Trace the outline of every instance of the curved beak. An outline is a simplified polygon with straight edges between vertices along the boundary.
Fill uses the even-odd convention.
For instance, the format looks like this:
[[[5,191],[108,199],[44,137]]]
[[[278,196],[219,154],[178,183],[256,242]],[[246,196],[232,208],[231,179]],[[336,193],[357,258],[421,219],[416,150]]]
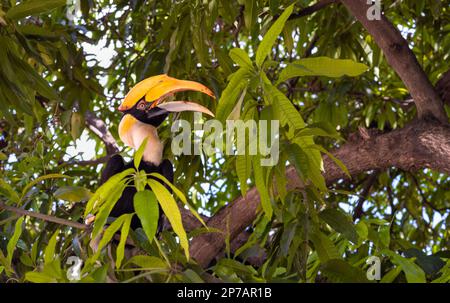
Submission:
[[[156,106],[159,108],[167,111],[168,112],[177,112],[190,111],[201,112],[206,114],[214,118],[214,114],[207,108],[199,104],[191,102],[185,101],[170,101],[172,102],[168,102],[160,103],[160,104]]]
[[[202,84],[192,81],[175,79],[164,74],[151,77],[144,80],[135,85],[129,92],[122,103],[118,108],[118,110],[123,112],[130,109],[140,100],[144,97],[146,102],[153,102],[151,108],[158,106],[162,102],[169,96],[171,96],[177,92],[184,91],[196,91],[204,93],[214,98],[215,98],[213,92],[208,88]]]

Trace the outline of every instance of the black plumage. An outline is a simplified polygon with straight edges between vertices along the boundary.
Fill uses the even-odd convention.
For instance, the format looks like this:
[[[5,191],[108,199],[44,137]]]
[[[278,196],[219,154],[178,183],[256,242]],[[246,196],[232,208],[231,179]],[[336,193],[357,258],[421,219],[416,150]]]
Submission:
[[[126,213],[134,213],[133,199],[136,189],[134,186],[127,186],[113,208],[110,214],[111,217],[118,217]],[[101,185],[114,175],[134,166],[133,162],[126,163],[121,155],[116,154],[108,161],[101,175]],[[161,164],[157,166],[149,162],[141,161],[139,168],[139,170],[144,170],[147,174],[156,172],[167,178],[173,184],[173,166],[169,160],[165,159]],[[141,227],[141,224],[137,216],[134,216],[131,223],[131,228],[134,229]],[[158,225],[158,232],[161,230],[164,216],[160,215]],[[162,213],[160,207],[160,214]]]

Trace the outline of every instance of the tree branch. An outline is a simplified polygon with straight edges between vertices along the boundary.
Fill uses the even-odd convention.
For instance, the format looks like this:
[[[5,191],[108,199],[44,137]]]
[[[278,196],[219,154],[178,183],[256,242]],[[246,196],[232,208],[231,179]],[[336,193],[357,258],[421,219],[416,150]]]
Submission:
[[[86,229],[90,226],[84,224],[64,219],[53,216],[47,215],[41,213],[30,211],[24,209],[11,206],[5,204],[1,202],[0,203],[0,209],[4,209],[8,211],[16,213],[16,214],[28,216],[40,219],[42,220],[72,227],[79,229]]]
[[[343,162],[353,177],[363,172],[377,169],[382,170],[394,166],[408,171],[427,168],[450,174],[450,126],[441,124],[436,121],[430,121],[416,120],[401,129],[384,134],[374,135],[365,140],[361,138],[348,142],[333,152],[333,155]],[[255,219],[259,211],[260,199],[257,189],[253,188],[247,192],[246,197],[240,197],[230,204],[220,210],[206,222],[208,226],[222,230],[223,234],[217,233],[208,233],[200,235],[192,240],[190,248],[191,255],[202,267],[207,267],[213,258],[222,251],[225,245],[224,234],[229,234],[230,239],[235,239],[246,227],[250,226]],[[324,155],[324,176],[328,185],[339,179],[348,178],[344,172],[328,157]],[[294,168],[287,167],[288,191],[298,187],[301,183]]]
[[[366,201],[369,194],[379,174],[377,170],[368,177],[365,183],[359,199],[358,200],[357,205],[354,210],[353,215],[353,221],[357,221],[356,220],[361,218],[364,213],[363,206],[365,201]]]
[[[109,131],[104,121],[97,117],[90,111],[85,111],[85,117],[86,123],[89,129],[95,134],[104,142],[106,149],[108,155],[114,154],[119,152],[119,148],[117,142]]]
[[[443,123],[447,123],[448,119],[444,110],[442,102],[425,73],[418,62],[414,54],[410,49],[407,42],[402,36],[399,30],[383,15],[380,20],[368,20],[367,13],[371,5],[365,0],[341,0],[341,2],[361,23],[384,53],[387,61],[401,79],[410,93],[416,105],[419,118],[433,116]]]
[[[289,20],[297,19],[306,16],[310,15],[326,7],[331,4],[338,2],[338,0],[322,0],[315,3],[315,4],[305,8],[296,13],[291,15],[288,19]]]

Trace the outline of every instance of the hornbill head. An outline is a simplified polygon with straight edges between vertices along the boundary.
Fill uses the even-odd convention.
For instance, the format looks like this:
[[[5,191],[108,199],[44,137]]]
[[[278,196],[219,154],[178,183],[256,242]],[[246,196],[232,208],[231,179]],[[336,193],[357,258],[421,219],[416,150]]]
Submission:
[[[181,80],[175,79],[164,74],[150,77],[136,84],[129,92],[119,107],[118,110],[124,113],[119,126],[119,136],[124,143],[132,148],[137,149],[145,138],[149,138],[148,149],[144,154],[144,160],[150,161],[156,163],[160,162],[161,146],[156,129],[165,119],[171,112],[193,111],[200,112],[213,116],[215,115],[207,108],[199,104],[186,101],[168,101],[176,92],[185,91],[198,91],[206,94],[214,98],[212,91],[202,84],[193,81]]]

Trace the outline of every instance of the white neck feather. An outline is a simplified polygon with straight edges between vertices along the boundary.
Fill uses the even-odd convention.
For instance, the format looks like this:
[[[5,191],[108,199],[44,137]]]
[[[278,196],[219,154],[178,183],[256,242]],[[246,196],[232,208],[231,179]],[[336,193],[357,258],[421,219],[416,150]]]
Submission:
[[[145,138],[148,138],[147,144],[144,151],[143,156],[144,161],[153,163],[155,165],[159,165],[162,160],[163,149],[163,145],[158,136],[157,130],[154,126],[147,124],[141,122],[137,120],[133,125],[131,129],[126,133],[126,138],[121,138],[124,143],[133,148],[137,150],[140,146]]]

